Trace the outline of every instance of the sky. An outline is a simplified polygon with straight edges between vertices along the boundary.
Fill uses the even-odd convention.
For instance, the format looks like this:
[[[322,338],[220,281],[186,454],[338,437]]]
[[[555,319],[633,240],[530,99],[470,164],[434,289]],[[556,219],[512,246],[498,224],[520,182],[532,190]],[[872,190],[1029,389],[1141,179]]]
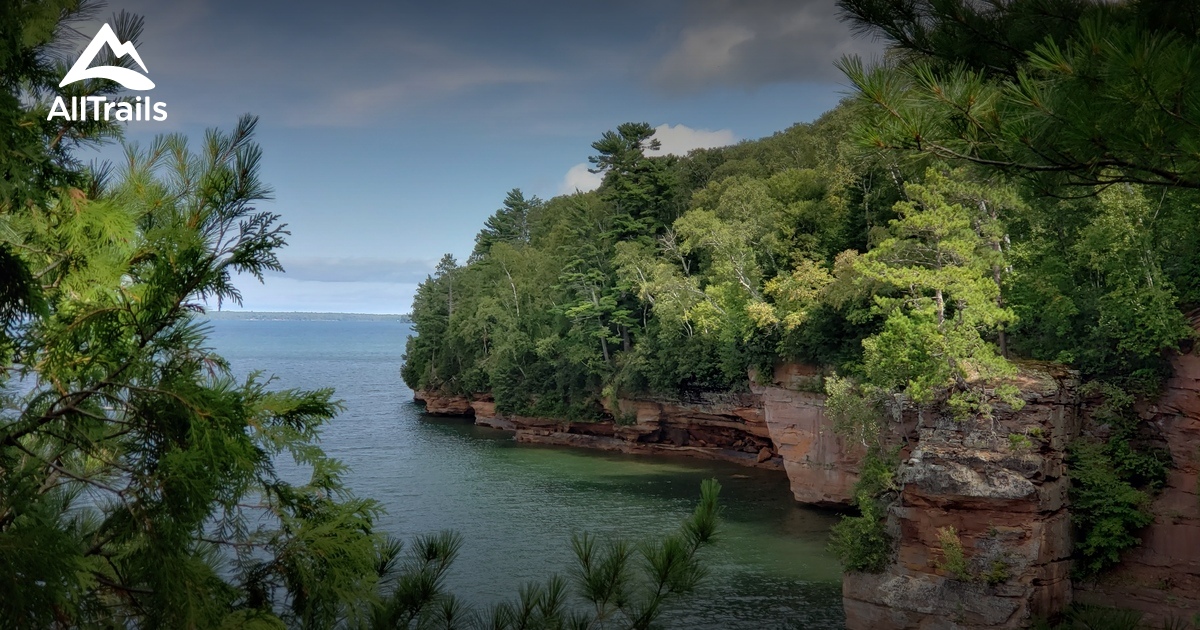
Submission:
[[[591,143],[623,121],[649,122],[667,152],[677,153],[761,137],[816,118],[846,95],[846,82],[832,63],[844,55],[877,56],[879,44],[854,35],[838,18],[833,0],[660,0],[589,2],[557,0],[413,2],[405,1],[111,0],[97,19],[78,28],[89,39],[113,13],[124,10],[144,16],[145,28],[137,49],[155,86],[149,96],[167,104],[167,121],[129,124],[126,141],[146,143],[158,133],[183,133],[197,140],[206,128],[232,126],[243,112],[260,116],[257,138],[264,151],[262,178],[274,188],[274,199],[261,207],[281,215],[293,234],[280,257],[287,273],[240,281],[245,310],[408,313],[415,288],[445,252],[465,260],[479,228],[512,187],[545,198],[597,186],[599,179],[586,170]]]

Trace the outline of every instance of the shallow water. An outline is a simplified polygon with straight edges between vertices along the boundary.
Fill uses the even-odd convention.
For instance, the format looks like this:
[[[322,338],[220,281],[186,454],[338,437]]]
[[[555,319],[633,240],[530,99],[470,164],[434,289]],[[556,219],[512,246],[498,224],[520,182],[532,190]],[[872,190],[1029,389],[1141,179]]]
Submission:
[[[448,585],[468,602],[483,605],[514,597],[519,584],[567,572],[571,564],[570,533],[585,531],[639,541],[673,530],[693,508],[702,478],[716,477],[721,483],[725,513],[719,544],[704,550],[710,573],[699,592],[685,600],[663,624],[673,628],[841,628],[840,568],[824,546],[835,515],[798,506],[792,501],[784,474],[686,458],[615,455],[580,449],[519,445],[503,432],[476,427],[468,421],[425,416],[398,375],[409,326],[398,322],[251,321],[212,320],[212,342],[241,375],[255,368],[278,375],[280,387],[334,387],[346,410],[325,429],[322,442],[327,452],[351,466],[347,481],[356,493],[379,500],[387,510],[380,526],[402,538],[449,528],[463,534],[464,543]]]

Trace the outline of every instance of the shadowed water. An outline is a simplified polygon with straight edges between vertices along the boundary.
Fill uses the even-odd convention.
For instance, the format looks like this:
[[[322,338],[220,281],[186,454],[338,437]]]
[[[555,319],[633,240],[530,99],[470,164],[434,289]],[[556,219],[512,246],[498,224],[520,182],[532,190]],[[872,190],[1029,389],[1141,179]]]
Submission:
[[[663,622],[670,628],[836,628],[841,626],[840,569],[825,547],[834,515],[797,506],[791,498],[784,473],[682,458],[623,456],[578,449],[518,445],[502,432],[481,428],[463,420],[425,416],[398,375],[409,326],[400,322],[258,321],[212,321],[212,342],[240,375],[256,368],[278,376],[280,387],[334,387],[347,408],[323,430],[323,448],[352,467],[346,481],[356,493],[376,499],[388,510],[379,523],[386,531],[403,538],[449,528],[463,534],[464,543],[448,585],[468,602],[483,605],[514,597],[519,584],[570,570],[570,533],[583,531],[640,541],[673,530],[695,505],[701,480],[713,476],[721,482],[725,517],[718,544],[704,551],[710,574],[701,588]]]

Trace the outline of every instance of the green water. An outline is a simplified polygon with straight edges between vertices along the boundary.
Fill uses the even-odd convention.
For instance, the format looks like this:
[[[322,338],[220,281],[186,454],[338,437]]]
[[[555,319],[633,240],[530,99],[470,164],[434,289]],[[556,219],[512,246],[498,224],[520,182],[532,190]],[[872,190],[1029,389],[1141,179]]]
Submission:
[[[357,493],[378,499],[388,511],[379,525],[401,538],[451,528],[464,535],[464,544],[448,585],[469,602],[484,605],[513,597],[519,584],[570,570],[570,533],[586,531],[638,541],[673,530],[692,509],[702,479],[714,477],[721,481],[725,516],[718,544],[704,551],[710,573],[700,590],[675,609],[663,625],[673,628],[834,628],[841,627],[840,568],[824,546],[835,515],[795,505],[784,474],[686,458],[629,456],[574,449],[516,444],[507,433],[476,427],[468,421],[426,416],[397,376],[408,325],[391,322],[214,321],[213,342],[239,371],[261,368],[279,375],[281,385],[292,387],[335,386],[347,409],[322,435],[326,450],[353,467],[347,481]]]

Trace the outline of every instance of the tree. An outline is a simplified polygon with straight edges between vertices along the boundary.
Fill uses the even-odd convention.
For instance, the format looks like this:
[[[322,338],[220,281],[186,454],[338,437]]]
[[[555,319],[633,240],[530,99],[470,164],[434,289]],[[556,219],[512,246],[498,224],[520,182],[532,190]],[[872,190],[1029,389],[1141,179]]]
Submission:
[[[476,244],[471,256],[472,260],[486,256],[494,244],[501,242],[517,245],[530,243],[530,214],[536,212],[544,203],[536,196],[527,200],[521,190],[514,188],[508,192],[501,208],[485,221],[484,227],[476,237]]]
[[[660,232],[675,219],[677,208],[677,183],[672,170],[673,159],[669,157],[647,157],[644,151],[660,149],[661,143],[652,137],[656,130],[647,123],[623,123],[614,131],[607,131],[591,146],[598,153],[588,158],[595,167],[591,172],[606,174],[600,192],[615,208],[613,228],[617,240],[651,236]]]
[[[899,218],[891,222],[889,236],[865,254],[844,259],[842,263],[852,266],[856,283],[873,293],[876,306],[886,318],[881,332],[864,340],[863,372],[867,383],[889,392],[900,392],[916,402],[930,402],[935,394],[948,386],[958,390],[955,396],[964,400],[970,389],[967,381],[991,379],[1011,374],[1013,369],[984,336],[1013,321],[1013,315],[1000,298],[1001,287],[992,276],[999,256],[986,235],[993,232],[982,217],[946,198],[946,189],[955,190],[941,173],[930,169],[923,184],[907,184],[906,191],[911,200],[896,205]]]
[[[396,611],[439,609],[448,625],[454,601],[438,584],[454,555],[454,537],[441,534],[419,539],[406,562],[398,545],[375,530],[379,504],[350,494],[341,480],[346,468],[320,450],[319,429],[340,407],[330,390],[287,390],[260,373],[235,380],[227,363],[210,349],[201,315],[210,305],[241,301],[234,277],[282,270],[277,254],[289,234],[278,215],[256,208],[272,191],[258,179],[262,153],[254,140],[256,118],[244,116],[231,131],[210,130],[196,148],[179,135],[162,136],[146,147],[130,145],[117,169],[84,170],[66,147],[117,131],[96,126],[48,128],[41,96],[52,93],[50,51],[67,18],[85,15],[73,2],[8,3],[0,11],[0,136],[24,143],[0,145],[0,270],[0,313],[5,315],[0,357],[0,574],[0,622],[7,627],[407,627],[417,617],[389,616]],[[717,520],[716,482],[703,487],[701,505],[680,533],[646,547],[647,580],[636,583],[628,558],[618,574],[602,574],[583,566],[581,576],[622,597],[614,601],[583,592],[604,620],[621,616],[628,627],[646,628],[661,614],[663,601],[689,591],[701,574],[696,552],[711,541]],[[463,270],[448,256],[424,290],[447,320],[460,316],[455,287]],[[582,618],[538,594],[537,611],[559,610],[550,627],[564,627]],[[309,476],[294,484],[278,475],[275,463],[286,456]],[[607,551],[580,555],[615,567]],[[141,22],[118,17],[121,33]],[[109,90],[101,82],[80,89]],[[600,549],[584,538],[581,548]]]
[[[231,133],[210,132],[197,153],[180,136],[162,137],[146,150],[130,146],[119,180],[90,198],[77,189],[65,189],[56,201],[12,218],[26,264],[47,271],[38,278],[49,311],[19,327],[14,360],[26,378],[36,376],[32,389],[9,403],[0,419],[0,453],[6,473],[0,483],[0,547],[7,549],[2,579],[21,597],[5,598],[5,617],[36,625],[85,625],[104,618],[149,625],[216,626],[235,613],[286,601],[285,617],[302,626],[326,625],[346,618],[374,585],[375,538],[368,527],[378,506],[348,494],[340,483],[341,466],[316,447],[316,430],[339,409],[330,391],[275,390],[260,374],[235,382],[224,361],[206,347],[203,324],[194,317],[206,301],[240,300],[232,276],[281,269],[275,254],[288,234],[275,215],[254,209],[271,192],[256,178],[261,153],[252,140],[256,120],[247,116]],[[294,486],[277,477],[272,460],[277,455],[290,456],[313,470],[310,481]],[[273,516],[273,525],[250,528],[264,513]],[[227,578],[221,560],[234,556],[233,575]]]
[[[840,0],[839,7],[860,31],[884,38],[898,54],[896,61],[867,69],[859,59],[847,59],[840,64],[870,112],[859,128],[864,139],[874,147],[924,151],[944,158],[961,159],[1029,177],[1042,191],[1068,195],[1091,194],[1091,187],[1122,182],[1200,188],[1200,85],[1195,78],[1195,59],[1200,50],[1200,8],[1188,0],[1134,0],[1119,3],[1094,0],[1013,0],[979,3],[968,0]],[[1058,189],[1065,185],[1079,190],[1067,192]]]

